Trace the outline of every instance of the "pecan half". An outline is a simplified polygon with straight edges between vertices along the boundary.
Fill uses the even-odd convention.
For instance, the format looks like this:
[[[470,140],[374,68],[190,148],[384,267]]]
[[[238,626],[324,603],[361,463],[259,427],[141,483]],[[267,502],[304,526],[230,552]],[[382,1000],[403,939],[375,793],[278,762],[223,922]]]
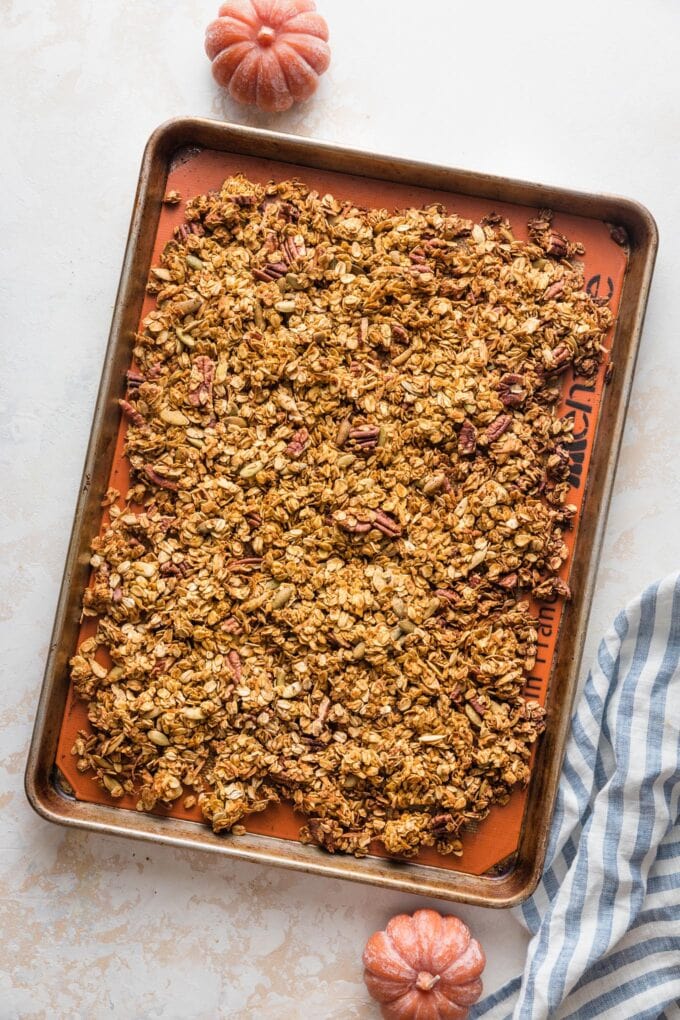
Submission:
[[[569,242],[565,235],[553,230],[554,231],[550,231],[543,245],[546,254],[555,258],[565,258],[569,252]]]
[[[258,199],[256,195],[250,194],[243,194],[239,195],[234,195],[230,196],[233,203],[239,207],[253,207],[258,205]]]
[[[300,216],[300,212],[293,203],[286,201],[281,201],[278,206],[278,210],[283,219],[291,223],[298,223]]]
[[[547,375],[559,374],[567,369],[572,364],[572,351],[564,344],[560,344],[550,352],[546,352],[545,363],[545,370]]]
[[[527,397],[527,393],[523,376],[515,373],[505,373],[500,379],[498,387],[500,399],[505,406],[518,406],[522,404]]]
[[[145,427],[146,423],[145,420],[137,408],[127,401],[123,399],[119,399],[118,403],[124,416],[135,426],[141,428]]]
[[[141,372],[131,369],[126,372],[127,385],[130,390],[136,389],[146,381],[144,376]]]
[[[512,423],[512,419],[510,415],[500,415],[486,428],[486,437],[489,442],[493,442],[502,436],[508,429]]]
[[[289,265],[283,261],[276,263],[269,263],[263,268],[256,268],[252,271],[255,278],[263,282],[272,282],[286,275],[289,269]]]
[[[375,527],[389,537],[392,538],[400,537],[402,533],[402,529],[399,523],[382,511],[376,511],[373,523]]]
[[[295,239],[291,236],[289,236],[284,239],[281,246],[285,259],[289,265],[306,253],[306,250],[303,243],[299,246]]]
[[[551,300],[559,296],[564,290],[564,280],[558,280],[547,287],[544,293],[544,300]]]
[[[278,277],[262,269],[258,268],[254,268],[252,272],[255,279],[262,282],[271,282],[278,278]]]
[[[174,229],[174,237],[179,241],[185,241],[190,235],[201,236],[205,235],[205,230],[202,224],[198,221],[193,221],[189,223],[183,223]]]
[[[350,428],[348,434],[348,439],[362,449],[371,449],[377,447],[381,429],[377,426],[367,425],[360,425],[355,427]]]
[[[342,530],[351,534],[364,534],[369,532],[372,528],[372,522],[370,518],[360,518],[351,513],[344,511],[335,511],[328,519],[330,523],[334,524]]]
[[[461,455],[470,455],[475,453],[477,442],[477,431],[474,425],[470,421],[466,420],[463,424],[458,437],[458,450]]]
[[[300,457],[309,444],[310,438],[308,430],[304,427],[295,432],[291,440],[285,449],[288,456],[294,459]]]
[[[204,406],[212,401],[212,392],[215,369],[215,363],[206,355],[200,355],[194,360],[192,376],[193,385],[189,391],[188,398],[190,403],[195,406]]]
[[[237,684],[241,682],[243,673],[242,661],[238,652],[232,649],[227,655],[227,662],[234,678]]]
[[[179,487],[178,483],[164,477],[157,472],[155,470],[150,464],[144,464],[144,471],[150,481],[151,481],[159,487],[171,491],[178,491]]]

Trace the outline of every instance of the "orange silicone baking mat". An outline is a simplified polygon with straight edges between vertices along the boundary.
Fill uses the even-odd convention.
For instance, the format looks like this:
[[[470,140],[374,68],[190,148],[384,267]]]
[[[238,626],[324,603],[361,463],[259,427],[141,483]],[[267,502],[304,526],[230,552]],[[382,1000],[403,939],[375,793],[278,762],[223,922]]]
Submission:
[[[240,171],[257,182],[298,177],[311,187],[359,205],[395,208],[438,202],[461,215],[476,220],[493,211],[508,217],[516,237],[527,238],[527,222],[537,210],[526,207],[387,182],[210,150],[189,150],[170,168],[166,187],[181,192],[182,205],[162,207],[152,261],[156,265],[162,249],[183,219],[183,202],[190,197],[219,187],[226,176]],[[485,820],[463,832],[463,857],[443,856],[433,850],[422,850],[416,860],[423,864],[478,875],[498,866],[513,854],[518,846],[527,792],[517,788],[504,806],[495,806]],[[588,471],[597,425],[608,358],[594,380],[575,379],[569,372],[564,376],[560,413],[574,417],[573,439],[569,449],[571,464],[569,501],[578,507],[573,529],[564,536],[571,552],[576,538],[586,491]],[[613,240],[606,223],[577,216],[556,214],[554,228],[586,246],[582,260],[588,292],[607,301],[616,314],[626,267],[626,251]],[[78,773],[71,751],[77,731],[89,729],[86,703],[78,700],[70,687],[57,750],[57,764],[78,799],[92,803],[114,804],[120,808],[134,809],[136,798],[126,796],[113,802],[90,776]],[[537,663],[526,684],[526,695],[545,704],[563,610],[562,600],[531,604],[539,633]],[[254,833],[295,840],[304,818],[283,802],[244,820],[245,828]],[[120,422],[109,485],[125,494],[129,483],[128,465],[124,455],[125,421]],[[198,807],[186,811],[179,802],[157,813],[192,820],[204,825]],[[96,621],[89,619],[81,627],[79,643],[96,630]],[[155,306],[154,298],[145,296],[141,319]],[[570,559],[561,574],[568,581]],[[385,856],[379,846],[374,849],[376,855]],[[540,781],[540,776],[533,775],[531,782]],[[102,652],[101,662],[109,666]]]

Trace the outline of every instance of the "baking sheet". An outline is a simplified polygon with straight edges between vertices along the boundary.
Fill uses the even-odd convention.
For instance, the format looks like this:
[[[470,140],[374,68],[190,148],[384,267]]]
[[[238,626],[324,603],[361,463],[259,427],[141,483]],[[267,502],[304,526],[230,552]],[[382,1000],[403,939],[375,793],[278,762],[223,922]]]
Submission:
[[[475,220],[492,211],[508,216],[516,237],[527,238],[527,220],[538,211],[533,208],[317,169],[205,149],[186,149],[175,159],[165,186],[181,192],[182,205],[162,207],[154,246],[153,265],[176,226],[183,222],[183,202],[192,196],[219,187],[226,176],[239,171],[258,182],[297,176],[310,186],[363,206],[399,207],[440,202],[450,210]],[[463,857],[442,856],[433,850],[422,850],[415,860],[431,867],[477,875],[509,869],[519,844],[528,790],[516,790],[506,806],[495,806],[485,820],[463,834]],[[574,379],[570,372],[564,377],[560,413],[574,417],[574,437],[570,445],[571,487],[567,500],[578,507],[573,529],[564,536],[571,553],[577,538],[588,485],[589,468],[600,415],[607,359],[595,380]],[[626,250],[612,238],[611,230],[603,221],[557,212],[553,227],[586,247],[583,261],[587,288],[592,295],[607,298],[614,313],[618,308],[627,265]],[[125,797],[113,802],[90,777],[77,772],[71,750],[77,731],[88,728],[86,704],[77,699],[70,687],[57,748],[56,763],[79,800],[95,804],[115,805],[119,809],[134,809],[135,798]],[[540,636],[536,666],[526,684],[526,695],[550,706],[550,680],[565,606],[561,599],[553,603],[531,603]],[[243,820],[248,832],[295,841],[304,819],[287,804],[279,804]],[[128,486],[128,473],[123,451],[126,423],[120,420],[109,484],[124,494]],[[203,823],[198,807],[188,811],[178,803],[157,813]],[[78,643],[95,631],[96,622],[88,619],[82,626]],[[155,306],[154,298],[146,295],[140,318]],[[564,566],[562,576],[568,581],[572,557]],[[535,771],[530,782],[540,783],[542,777]],[[378,845],[372,849],[377,856],[385,856]]]

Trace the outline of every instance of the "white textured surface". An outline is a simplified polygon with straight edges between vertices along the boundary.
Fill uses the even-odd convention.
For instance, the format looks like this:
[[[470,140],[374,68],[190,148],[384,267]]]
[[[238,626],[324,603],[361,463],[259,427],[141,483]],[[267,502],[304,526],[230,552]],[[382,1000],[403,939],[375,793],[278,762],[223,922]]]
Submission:
[[[0,237],[0,464],[2,680],[0,687],[0,1018],[254,1018],[341,1020],[377,1016],[362,987],[359,959],[364,939],[394,913],[419,905],[415,898],[112,839],[68,833],[38,820],[24,802],[22,775],[143,146],[152,128],[172,115],[193,114],[244,120],[244,113],[219,95],[202,52],[202,32],[217,5],[213,0],[0,2],[3,196]],[[680,302],[672,268],[680,263],[679,5],[662,0],[576,0],[566,7],[533,0],[513,5],[496,0],[463,5],[444,0],[317,1],[331,26],[332,66],[313,102],[279,118],[254,115],[247,122],[353,145],[509,175],[629,195],[647,203],[659,222],[662,242],[603,553],[588,645],[590,653],[614,610],[645,583],[677,566],[680,556],[677,393]],[[461,908],[489,952],[488,990],[520,967],[525,937],[509,915]]]

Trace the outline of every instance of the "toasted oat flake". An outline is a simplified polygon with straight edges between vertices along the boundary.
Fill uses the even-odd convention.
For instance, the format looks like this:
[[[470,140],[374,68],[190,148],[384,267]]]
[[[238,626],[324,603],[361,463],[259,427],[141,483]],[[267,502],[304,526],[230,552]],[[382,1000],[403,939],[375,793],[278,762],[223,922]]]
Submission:
[[[148,282],[157,302],[137,338],[124,412],[133,489],[92,546],[93,581],[83,598],[84,614],[98,618],[96,635],[82,643],[70,666],[76,690],[88,702],[91,730],[75,740],[79,771],[92,770],[112,798],[134,793],[140,809],[196,799],[215,830],[242,831],[242,818],[283,799],[309,818],[300,836],[331,850],[365,854],[376,839],[392,854],[412,856],[424,845],[459,855],[461,830],[528,780],[531,748],[543,726],[543,710],[521,693],[536,656],[537,634],[526,597],[565,597],[569,590],[557,575],[568,554],[562,537],[575,512],[566,502],[571,422],[556,415],[561,373],[568,368],[589,378],[599,367],[612,313],[586,295],[581,269],[570,260],[581,248],[553,230],[547,212],[531,221],[529,243],[515,239],[507,221],[495,215],[475,224],[437,206],[397,211],[361,209],[292,181],[259,185],[237,175],[226,180],[220,192],[193,198]]]

